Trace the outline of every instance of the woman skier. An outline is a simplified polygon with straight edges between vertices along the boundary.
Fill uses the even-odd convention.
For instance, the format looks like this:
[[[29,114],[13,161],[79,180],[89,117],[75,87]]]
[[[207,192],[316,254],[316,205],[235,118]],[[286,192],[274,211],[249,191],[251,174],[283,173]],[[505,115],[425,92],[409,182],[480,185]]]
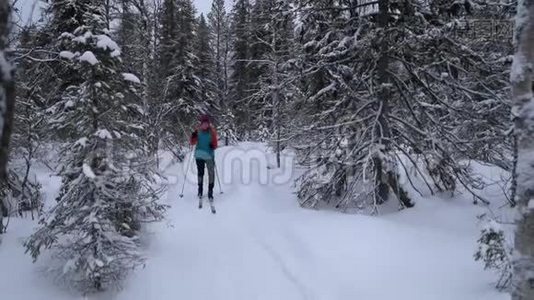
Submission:
[[[196,145],[195,152],[195,157],[198,173],[198,195],[200,199],[199,208],[202,208],[203,184],[203,180],[205,172],[205,168],[207,167],[208,173],[208,198],[211,205],[213,202],[213,193],[215,178],[215,150],[218,145],[218,139],[216,131],[211,123],[208,115],[202,115],[199,119],[200,123],[199,127],[191,135],[190,141],[191,145]]]

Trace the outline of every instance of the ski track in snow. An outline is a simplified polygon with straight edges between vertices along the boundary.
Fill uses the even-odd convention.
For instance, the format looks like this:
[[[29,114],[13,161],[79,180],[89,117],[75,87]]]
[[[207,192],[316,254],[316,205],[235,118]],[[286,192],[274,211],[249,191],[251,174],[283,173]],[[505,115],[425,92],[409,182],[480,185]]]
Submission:
[[[283,275],[297,288],[301,295],[304,300],[311,299],[307,295],[307,290],[297,277],[288,267],[286,263],[280,254],[275,251],[272,247],[262,241],[258,241],[258,242],[272,258],[279,266],[281,270]]]
[[[168,153],[161,164],[170,183],[165,202],[171,206],[164,222],[150,225],[146,230],[146,267],[135,271],[125,283],[121,292],[75,298],[71,294],[63,293],[38,275],[29,257],[24,257],[23,250],[11,240],[27,236],[31,225],[20,231],[16,237],[8,234],[4,244],[0,244],[0,268],[5,264],[35,284],[37,290],[15,293],[15,288],[23,283],[14,276],[4,277],[0,269],[0,290],[7,291],[7,300],[76,299],[101,300],[378,300],[510,300],[509,296],[498,292],[492,286],[496,279],[493,273],[484,271],[482,265],[472,260],[478,234],[475,216],[483,210],[472,205],[470,199],[443,200],[438,197],[418,200],[415,208],[392,214],[376,217],[342,214],[337,212],[305,210],[299,207],[291,188],[292,182],[274,186],[253,181],[249,184],[242,184],[239,180],[223,181],[224,194],[220,194],[217,180],[215,187],[215,199],[216,215],[212,215],[207,204],[199,211],[196,193],[196,173],[190,171],[183,199],[179,197],[183,181],[182,164],[171,164],[172,157]],[[223,170],[223,157],[231,151],[241,151],[239,157],[246,158],[247,148],[264,150],[264,146],[246,142],[236,147],[223,147],[217,150],[219,174],[240,174],[240,164],[231,166],[232,170]],[[10,259],[9,251],[16,252],[16,262]],[[25,220],[13,228],[29,223]],[[190,164],[190,170],[195,171],[194,164]],[[13,244],[5,250],[5,243]]]

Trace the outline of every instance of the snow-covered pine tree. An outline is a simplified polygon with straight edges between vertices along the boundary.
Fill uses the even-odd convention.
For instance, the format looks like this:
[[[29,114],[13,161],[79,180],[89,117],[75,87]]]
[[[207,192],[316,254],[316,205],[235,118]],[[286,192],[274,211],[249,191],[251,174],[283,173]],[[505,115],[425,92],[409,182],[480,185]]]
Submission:
[[[512,164],[509,158],[513,151],[513,133],[510,129],[512,125],[508,116],[510,111],[509,90],[507,83],[512,51],[512,30],[508,20],[512,17],[509,4],[505,1],[497,3],[481,2],[471,6],[471,2],[452,2],[436,3],[434,8],[438,11],[450,10],[449,12],[434,15],[430,20],[442,24],[439,28],[442,37],[438,39],[424,41],[424,45],[430,46],[438,40],[454,45],[448,48],[432,46],[427,53],[438,53],[445,63],[436,68],[436,77],[443,80],[432,83],[428,79],[429,85],[440,94],[447,95],[443,104],[439,103],[437,109],[441,106],[441,121],[446,131],[454,133],[442,141],[443,147],[451,147],[448,151],[455,152],[457,157],[473,159],[496,165],[508,171],[512,170]],[[425,68],[430,68],[436,60],[422,55],[417,57]],[[427,77],[424,71],[419,73],[421,78]],[[441,81],[445,84],[438,85]]]
[[[149,141],[150,151],[156,157],[159,147],[160,123],[159,112],[160,112],[162,80],[157,50],[159,41],[158,36],[158,30],[159,22],[157,18],[160,16],[158,9],[161,1],[156,1],[150,2],[142,0],[120,0],[120,4],[121,8],[119,16],[120,20],[120,25],[117,31],[117,41],[121,46],[121,57],[125,66],[127,71],[134,74],[139,77],[143,85],[142,96],[146,111],[148,111],[148,122],[150,124],[146,139]]]
[[[283,122],[282,111],[288,97],[294,94],[289,87],[296,87],[290,83],[295,79],[290,75],[292,70],[289,66],[289,62],[295,55],[293,45],[293,17],[289,1],[262,0],[255,2],[252,12],[251,20],[251,53],[248,61],[248,67],[251,74],[251,89],[252,95],[247,105],[255,112],[251,117],[249,126],[253,128],[254,136],[260,140],[277,140],[279,125]]]
[[[520,0],[518,3],[516,21],[516,34],[517,48],[511,72],[512,91],[514,104],[513,115],[518,142],[519,155],[517,172],[518,178],[517,200],[518,216],[518,221],[515,234],[512,287],[512,300],[523,300],[534,299],[534,172],[534,99],[532,83],[534,79],[532,67],[534,60],[534,2],[529,0]]]
[[[462,132],[462,138],[474,141],[472,145],[472,158],[496,165],[513,174],[514,164],[515,159],[510,160],[510,157],[516,157],[517,149],[517,140],[513,131],[513,123],[509,117],[511,109],[509,84],[503,79],[508,78],[513,50],[513,26],[510,21],[515,13],[516,0],[508,0],[497,3],[487,2],[475,9],[470,9],[474,18],[484,20],[491,19],[495,25],[489,28],[487,27],[477,28],[475,39],[471,39],[473,35],[465,37],[465,41],[474,52],[482,56],[483,60],[487,62],[479,76],[487,78],[477,86],[473,86],[487,91],[491,90],[497,97],[487,99],[483,101],[470,101],[466,110],[476,111],[478,118],[470,118],[464,122],[465,127]],[[514,179],[512,175],[512,185],[509,198],[510,204],[514,205]],[[477,128],[471,131],[467,128]]]
[[[248,85],[250,96],[245,105],[252,113],[248,117],[247,124],[244,124],[250,133],[250,138],[259,141],[266,140],[268,135],[268,125],[266,121],[264,108],[266,99],[258,95],[262,88],[268,88],[264,78],[268,76],[271,65],[268,63],[262,63],[261,60],[266,58],[271,42],[267,26],[271,20],[270,9],[268,1],[264,0],[255,0],[250,11],[250,47],[249,58],[246,60],[248,73]]]
[[[418,192],[420,188],[414,185],[409,169],[413,169],[429,191],[454,191],[458,185],[474,194],[479,182],[471,175],[469,166],[460,162],[464,159],[474,158],[477,139],[463,139],[456,131],[463,129],[465,120],[474,119],[482,125],[484,121],[479,116],[481,108],[488,113],[500,108],[505,109],[505,71],[489,78],[488,68],[497,67],[502,70],[506,63],[501,52],[490,59],[475,53],[467,42],[459,38],[451,25],[466,15],[441,14],[413,4],[400,5],[386,0],[364,3],[354,8],[342,1],[302,1],[296,3],[300,22],[299,31],[303,54],[302,65],[304,101],[296,103],[295,109],[304,113],[298,118],[301,125],[300,139],[296,136],[296,147],[303,146],[303,140],[310,142],[303,156],[313,167],[301,178],[299,195],[304,206],[332,205],[341,208],[376,207],[394,194],[403,206],[412,206],[411,201],[406,189],[410,184]],[[507,123],[498,114],[492,113],[492,121]],[[406,186],[399,183],[401,176],[407,179]],[[486,82],[493,84],[492,89],[487,89]],[[488,127],[480,126],[481,131]]]
[[[118,31],[118,36],[117,41],[121,46],[121,56],[126,70],[131,73],[136,73],[144,70],[147,63],[148,55],[147,51],[148,51],[146,40],[151,38],[146,36],[149,32],[148,20],[141,14],[134,5],[135,1],[129,0],[120,0],[121,9],[120,12],[120,25]],[[139,77],[145,77],[140,74],[135,74]]]
[[[213,116],[219,116],[221,111],[215,94],[216,90],[215,66],[210,30],[207,22],[203,14],[201,14],[198,20],[198,28],[196,38],[196,55],[198,59],[198,64],[196,74],[199,79],[200,79],[202,87],[202,94],[200,99],[205,102],[205,106],[206,112]]]
[[[373,178],[382,179],[374,175],[373,159],[381,149],[377,144],[380,134],[376,129],[387,129],[379,126],[379,100],[374,90],[367,90],[372,86],[376,86],[377,75],[375,71],[380,56],[378,40],[371,45],[371,41],[376,38],[376,20],[373,24],[375,34],[368,34],[366,40],[357,33],[363,29],[370,31],[370,26],[359,29],[359,15],[357,11],[352,11],[340,1],[328,1],[299,1],[295,4],[298,8],[300,23],[297,31],[302,49],[301,66],[303,99],[295,104],[295,110],[300,112],[297,121],[301,130],[297,131],[293,142],[302,155],[301,163],[310,165],[310,169],[299,181],[299,198],[302,206],[315,207],[326,204],[342,208],[362,207],[379,201],[379,197],[374,193],[376,185]],[[374,67],[370,68],[366,64],[371,62]],[[372,13],[378,12],[377,6]]]
[[[466,4],[445,14],[438,13],[421,20],[438,23],[433,27],[420,22],[416,10],[402,24],[406,34],[421,28],[431,36],[419,40],[409,39],[417,47],[406,47],[401,53],[395,54],[395,59],[403,62],[403,67],[410,75],[410,80],[403,82],[416,92],[403,93],[417,99],[411,109],[416,112],[414,119],[423,124],[432,134],[425,136],[416,133],[410,140],[405,140],[407,144],[420,144],[426,168],[432,176],[433,185],[437,191],[453,190],[458,185],[476,195],[476,188],[482,188],[481,183],[470,174],[470,169],[461,163],[463,159],[478,160],[497,165],[510,170],[510,164],[506,163],[512,152],[511,141],[506,134],[511,125],[507,116],[510,109],[507,99],[509,91],[506,82],[510,62],[509,57],[512,49],[510,35],[495,36],[497,26],[506,26],[507,19],[505,15],[501,17],[502,23],[493,28],[476,28],[467,32],[463,29],[450,25],[470,22],[476,26],[477,19],[483,19],[501,10],[501,6],[488,4],[483,6],[472,7]],[[453,1],[440,4],[447,8],[458,7]],[[394,77],[396,85],[401,85],[401,79]],[[412,54],[408,55],[410,49],[419,49]],[[436,64],[436,54],[441,60]],[[425,37],[424,33],[417,36]]]
[[[232,12],[231,30],[232,34],[230,73],[229,82],[229,93],[228,102],[234,117],[234,125],[239,139],[246,139],[250,132],[249,124],[250,116],[253,112],[248,109],[246,102],[250,100],[251,92],[251,88],[250,84],[251,78],[248,63],[251,51],[251,23],[250,14],[251,6],[249,0],[235,0]]]
[[[30,177],[30,170],[39,153],[42,144],[46,136],[44,128],[45,121],[44,110],[46,102],[43,97],[43,87],[47,82],[42,73],[44,64],[37,59],[40,55],[31,53],[34,49],[38,52],[36,43],[39,32],[32,25],[22,29],[18,44],[20,56],[17,52],[16,59],[19,74],[16,86],[17,90],[16,102],[10,159],[8,184],[2,192],[7,197],[12,199],[12,210],[16,210],[21,217],[24,211],[30,210],[32,219],[34,219],[34,211],[40,210],[42,206],[40,190],[41,186],[35,179]]]
[[[60,55],[82,81],[78,84],[67,86],[56,104],[48,111],[52,112],[50,123],[51,129],[69,132],[62,153],[62,161],[60,173],[63,179],[58,202],[40,221],[40,226],[26,243],[27,250],[36,260],[45,249],[53,249],[53,255],[59,262],[58,273],[61,278],[73,284],[84,292],[98,291],[117,285],[131,269],[142,264],[143,260],[139,247],[138,231],[140,223],[161,219],[164,207],[157,203],[158,194],[152,187],[149,161],[145,160],[145,143],[140,137],[145,129],[142,103],[134,87],[140,80],[130,73],[121,73],[120,48],[111,38],[105,18],[103,0],[71,1],[55,2],[57,11],[72,9],[80,14],[73,32],[63,32],[58,38],[58,48],[64,49]]]
[[[148,79],[148,84],[150,104],[149,107],[152,132],[150,137],[153,153],[157,153],[160,147],[165,147],[166,141],[170,136],[165,125],[171,117],[172,109],[166,101],[165,95],[166,78],[170,75],[175,63],[173,59],[173,41],[175,29],[175,8],[174,1],[170,0],[161,1],[154,2],[154,25],[152,29],[154,36],[151,47],[153,55],[151,75]]]
[[[177,28],[176,27],[176,5],[175,0],[164,0],[162,6],[160,13],[161,15],[159,19],[160,23],[159,28],[160,26],[159,38],[160,36],[159,54],[160,62],[159,66],[164,77],[169,76],[175,65],[175,60],[173,56],[173,51],[176,46],[175,42]],[[167,68],[163,68],[166,64]]]
[[[207,111],[209,99],[205,99],[202,82],[197,75],[198,69],[198,58],[195,52],[195,45],[197,30],[197,26],[194,7],[191,0],[165,0],[163,7],[163,16],[161,22],[160,62],[160,66],[163,76],[162,115],[162,127],[166,133],[170,148],[183,141],[190,133],[190,128],[196,120],[198,113],[202,111]]]
[[[227,70],[228,48],[227,46],[229,42],[227,37],[229,29],[228,22],[229,20],[226,11],[225,0],[214,0],[212,4],[211,10],[208,16],[208,24],[210,32],[210,37],[213,50],[213,58],[215,66],[215,81],[217,90],[216,93],[219,106],[223,103],[226,96],[228,85]]]
[[[214,75],[216,102],[218,107],[220,108],[218,129],[219,133],[224,140],[227,146],[231,140],[235,140],[236,133],[235,133],[233,116],[228,98],[229,80],[229,70],[230,48],[231,41],[230,32],[230,18],[226,11],[225,0],[213,0],[211,11],[208,16],[208,22],[210,31],[215,67]]]
[[[255,112],[251,119],[251,127],[255,126],[254,134],[259,140],[270,141],[277,155],[277,164],[280,168],[280,154],[284,146],[282,140],[290,132],[291,118],[288,114],[289,102],[296,96],[298,89],[298,75],[295,71],[296,48],[294,44],[293,32],[294,30],[293,17],[289,1],[283,0],[264,0],[256,2],[253,18],[252,52],[251,57],[248,61],[251,72],[255,74],[253,93],[248,104]]]
[[[198,19],[198,28],[196,36],[197,37],[196,42],[196,51],[199,63],[197,73],[199,77],[203,80],[209,80],[213,82],[205,85],[209,86],[213,84],[214,61],[213,54],[211,46],[211,38],[208,24],[204,15],[202,13]],[[212,89],[214,87],[208,87]]]
[[[40,33],[38,45],[45,51],[49,52],[49,58],[58,58],[57,54],[63,49],[58,48],[57,37],[64,32],[74,32],[77,28],[83,17],[83,12],[77,9],[77,0],[50,0],[47,7],[45,9],[43,18],[49,20],[44,26]],[[76,71],[72,69],[70,64],[57,63],[48,64],[41,70],[42,76],[49,79],[50,85],[42,85],[44,89],[45,98],[50,106],[60,99],[62,94],[66,87],[80,84],[83,80]],[[54,133],[59,136],[63,133]]]
[[[488,214],[480,216],[480,220],[486,223],[481,232],[481,236],[477,242],[478,248],[474,256],[475,260],[483,262],[485,270],[494,270],[499,274],[499,278],[496,283],[495,287],[499,290],[505,290],[509,288],[511,284],[512,272],[512,262],[513,252],[512,243],[508,239],[508,234],[506,234],[502,224],[498,224],[498,220]]]
[[[9,1],[5,0],[1,0],[0,3],[0,184],[4,184],[6,179],[6,168],[9,152],[9,145],[12,128],[12,122],[15,103],[15,86],[14,69],[5,51],[8,46],[8,39],[10,31],[10,26],[11,6]],[[8,214],[2,198],[0,201],[0,234],[4,233],[3,217]]]

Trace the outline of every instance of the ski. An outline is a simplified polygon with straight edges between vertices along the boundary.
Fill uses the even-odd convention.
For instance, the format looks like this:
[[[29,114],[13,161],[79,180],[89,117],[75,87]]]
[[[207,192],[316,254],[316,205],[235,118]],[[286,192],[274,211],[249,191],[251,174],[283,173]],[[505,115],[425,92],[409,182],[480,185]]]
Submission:
[[[213,202],[213,199],[209,199],[209,202],[212,214],[216,214],[216,210]]]

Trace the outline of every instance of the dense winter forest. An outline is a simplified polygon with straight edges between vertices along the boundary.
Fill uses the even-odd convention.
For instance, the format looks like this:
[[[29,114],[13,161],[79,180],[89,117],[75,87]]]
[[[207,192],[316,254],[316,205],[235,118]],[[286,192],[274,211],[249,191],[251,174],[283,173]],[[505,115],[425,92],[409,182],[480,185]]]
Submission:
[[[61,0],[40,1],[0,0],[0,294],[10,300],[95,298],[128,299],[443,299],[534,300],[534,69],[534,1],[528,0],[238,0]],[[202,191],[198,150],[204,140],[209,144],[212,165],[207,161],[211,214],[200,214],[195,204],[197,179]],[[285,173],[285,182],[259,183],[252,174],[243,183],[243,168],[274,178]],[[202,115],[214,130],[197,129]],[[264,159],[267,165],[256,166],[253,162]],[[198,3],[212,8],[199,12]]]

